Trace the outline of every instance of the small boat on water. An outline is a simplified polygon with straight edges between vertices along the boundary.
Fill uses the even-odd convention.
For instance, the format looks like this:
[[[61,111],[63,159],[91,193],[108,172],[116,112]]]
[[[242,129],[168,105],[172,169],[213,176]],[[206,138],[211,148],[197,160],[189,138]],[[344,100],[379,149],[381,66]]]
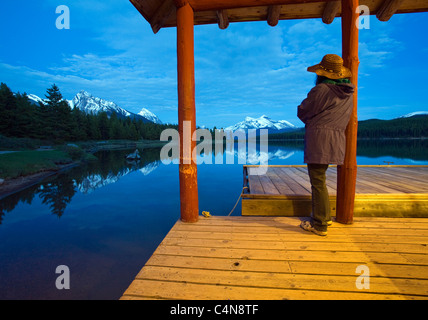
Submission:
[[[133,153],[127,155],[126,158],[128,160],[139,160],[141,157],[137,148]]]

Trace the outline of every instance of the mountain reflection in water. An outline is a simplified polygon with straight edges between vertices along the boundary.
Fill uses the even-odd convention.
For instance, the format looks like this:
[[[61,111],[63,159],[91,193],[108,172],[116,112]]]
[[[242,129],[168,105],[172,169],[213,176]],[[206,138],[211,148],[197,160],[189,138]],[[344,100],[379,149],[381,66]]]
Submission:
[[[145,149],[142,159],[138,161],[128,161],[124,158],[130,150],[102,151],[95,154],[99,160],[90,162],[83,165],[77,166],[53,176],[49,177],[38,184],[11,195],[0,201],[0,225],[5,212],[11,212],[19,202],[30,204],[37,195],[45,205],[49,206],[51,212],[59,217],[63,215],[65,209],[77,192],[84,194],[89,194],[97,189],[117,182],[122,178],[132,172],[137,171],[141,172],[143,175],[147,175],[154,171],[161,163],[159,159],[159,148],[153,149]]]
[[[160,149],[140,149],[141,159],[135,162],[127,162],[124,156],[136,150],[101,151],[96,154],[98,160],[78,166],[46,179],[40,183],[0,200],[0,299],[118,299],[180,216],[178,165],[164,165],[160,158]],[[262,150],[214,149],[200,156],[211,160],[212,165],[204,164],[198,165],[199,208],[214,215],[228,215],[234,206],[242,190],[242,163],[253,164],[266,159],[273,165],[294,165],[303,164],[303,141],[276,142],[270,141],[268,152]],[[361,140],[358,144],[357,164],[382,164],[386,161],[396,164],[428,164],[428,140],[391,140],[365,141]],[[55,268],[59,265],[67,265],[71,272],[71,290],[56,290],[55,285]],[[239,203],[232,215],[240,215],[241,208]],[[234,159],[233,165],[225,163],[228,156]]]
[[[125,176],[133,172],[138,171],[147,176],[157,169],[162,163],[160,156],[160,148],[143,149],[141,160],[135,161],[126,161],[126,155],[133,150],[101,151],[95,154],[99,160],[75,167],[64,172],[48,178],[41,183],[14,194],[0,201],[0,225],[5,212],[11,212],[19,202],[30,204],[36,195],[50,208],[52,213],[60,217],[76,193],[89,194],[98,189],[117,182]],[[216,150],[213,145],[211,152],[201,154],[200,159],[207,159],[211,161],[202,161],[202,165],[206,163],[219,164],[227,164],[227,159],[233,158],[233,164],[302,164],[304,146],[303,141],[271,141],[269,145],[269,151],[265,152],[256,147],[256,150],[248,150],[244,148],[239,148],[237,142],[233,147],[224,145],[222,150]],[[391,139],[387,140],[358,140],[358,150],[359,164],[383,164],[387,162],[395,164],[424,164],[428,159],[428,140],[424,139],[404,140]],[[381,161],[384,157],[388,161]],[[405,160],[401,159],[405,155]]]

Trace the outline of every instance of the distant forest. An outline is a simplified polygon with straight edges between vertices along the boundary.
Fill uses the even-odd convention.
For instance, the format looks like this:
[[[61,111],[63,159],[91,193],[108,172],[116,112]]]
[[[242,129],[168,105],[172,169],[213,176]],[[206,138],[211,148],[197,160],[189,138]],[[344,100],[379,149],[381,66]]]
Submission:
[[[63,98],[59,89],[55,84],[46,91],[46,104],[41,103],[35,104],[23,93],[14,94],[6,84],[1,83],[0,88],[0,135],[16,138],[31,138],[41,140],[46,140],[58,143],[78,141],[120,139],[133,140],[159,140],[161,132],[167,128],[174,128],[178,126],[144,123],[140,120],[128,118],[120,119],[113,113],[109,118],[104,111],[97,114],[87,114],[77,108],[71,109],[68,103]]]
[[[122,119],[113,113],[110,117],[104,111],[97,114],[87,114],[77,108],[70,108],[69,104],[64,100],[59,89],[55,84],[47,90],[45,97],[46,104],[41,103],[36,104],[29,100],[25,93],[14,94],[6,84],[0,83],[0,135],[15,138],[28,138],[51,141],[57,143],[94,140],[159,140],[161,132],[167,128],[179,129],[177,125],[163,125],[152,123],[144,123],[140,120],[128,118]],[[376,119],[359,121],[358,128],[358,138],[367,138],[371,139],[382,138],[413,138],[428,137],[428,115],[420,115],[407,118],[400,118],[389,120],[380,120]],[[299,139],[304,139],[304,128],[293,131],[268,135],[270,140]]]
[[[366,138],[370,139],[387,138],[415,138],[428,137],[428,115],[416,115],[408,118],[400,118],[389,120],[381,120],[375,119],[360,121],[358,123],[358,138],[362,139]],[[268,135],[270,140],[297,139],[304,139],[305,129],[304,128],[294,131]]]

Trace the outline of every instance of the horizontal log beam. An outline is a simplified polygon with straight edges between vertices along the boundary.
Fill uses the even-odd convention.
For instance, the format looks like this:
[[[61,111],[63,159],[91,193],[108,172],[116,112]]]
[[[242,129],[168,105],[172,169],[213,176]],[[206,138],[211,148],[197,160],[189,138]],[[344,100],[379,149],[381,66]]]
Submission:
[[[245,7],[264,6],[282,5],[291,4],[298,4],[316,2],[324,2],[335,1],[333,0],[186,0],[192,7],[194,11],[220,10],[224,9],[241,8]],[[175,0],[178,1],[186,1],[184,0]]]
[[[388,21],[397,11],[400,7],[403,2],[403,0],[385,0],[379,9],[376,15],[377,18],[381,21]]]
[[[276,26],[278,23],[281,11],[281,5],[272,5],[268,7],[268,12],[267,21],[270,26]]]
[[[324,8],[323,14],[322,21],[327,24],[331,24],[338,13],[341,7],[341,1],[334,1],[326,3],[325,10]]]

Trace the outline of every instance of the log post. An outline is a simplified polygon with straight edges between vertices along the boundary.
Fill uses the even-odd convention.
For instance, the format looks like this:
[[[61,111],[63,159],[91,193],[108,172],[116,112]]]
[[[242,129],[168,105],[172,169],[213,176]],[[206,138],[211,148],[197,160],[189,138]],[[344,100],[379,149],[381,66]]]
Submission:
[[[357,129],[358,125],[357,108],[357,99],[358,69],[359,62],[358,55],[358,34],[357,21],[358,17],[357,8],[359,4],[359,0],[342,0],[342,56],[344,61],[344,65],[350,69],[352,73],[351,82],[356,86],[353,98],[353,111],[348,125],[346,131],[346,147],[344,164],[337,167],[337,172],[338,176],[337,181],[336,221],[341,223],[348,224],[353,223],[354,204],[355,196],[355,189],[357,173],[356,150],[357,152]]]
[[[179,169],[180,191],[180,200],[181,220],[184,222],[197,222],[199,214],[198,201],[197,170],[196,159],[192,159],[192,151],[196,146],[196,141],[191,140],[196,128],[195,101],[194,49],[194,13],[192,7],[185,1],[176,1],[177,6],[177,65],[178,87],[178,119],[180,139],[180,160]]]

